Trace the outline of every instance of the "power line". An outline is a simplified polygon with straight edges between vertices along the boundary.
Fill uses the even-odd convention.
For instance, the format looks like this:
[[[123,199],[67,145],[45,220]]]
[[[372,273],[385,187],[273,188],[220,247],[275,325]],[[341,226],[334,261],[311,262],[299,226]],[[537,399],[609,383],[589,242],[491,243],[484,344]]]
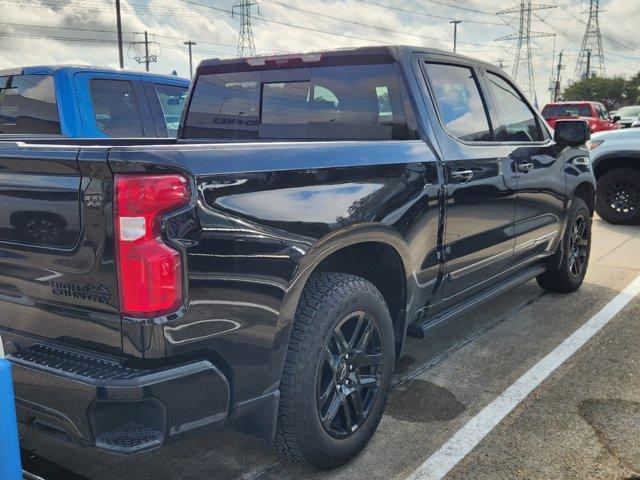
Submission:
[[[100,39],[84,38],[56,36],[36,34],[15,33],[9,32],[4,32],[0,31],[0,36],[22,38],[49,39],[53,40],[66,41],[70,41],[82,43],[93,43],[116,44],[118,40]]]
[[[389,42],[354,35],[344,34],[302,26],[286,22],[265,18],[261,16],[253,16],[252,18],[266,22],[298,29],[347,38],[362,40],[375,43],[393,44]],[[231,13],[231,11],[205,4],[200,3],[190,0],[181,0],[185,3],[197,6],[227,13]]]
[[[418,15],[432,18],[436,18],[450,21],[451,20],[455,20],[453,17],[440,15],[402,8],[378,3],[366,0],[356,0],[361,3],[365,3],[371,5],[402,13],[414,15]],[[485,21],[477,20],[472,20],[464,18],[460,19],[466,23],[481,24],[487,25],[502,26],[502,23]]]
[[[441,40],[441,38],[433,36],[429,36],[416,33],[411,33],[393,29],[386,27],[338,17],[302,8],[287,4],[274,0],[267,0],[269,2],[280,6],[312,15],[328,19],[365,27],[387,32],[432,40]],[[467,43],[471,45],[482,45],[480,44]]]
[[[489,9],[481,10],[476,9],[466,6],[454,5],[441,0],[426,0],[426,1],[444,6],[451,8],[467,11],[480,14],[493,16],[496,13]],[[465,2],[470,4],[472,2]]]

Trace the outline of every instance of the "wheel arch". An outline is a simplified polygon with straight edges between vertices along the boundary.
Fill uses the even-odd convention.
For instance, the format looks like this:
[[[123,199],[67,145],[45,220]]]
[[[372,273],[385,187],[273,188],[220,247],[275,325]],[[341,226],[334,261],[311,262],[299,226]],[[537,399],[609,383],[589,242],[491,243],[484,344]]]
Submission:
[[[602,155],[601,157],[597,157],[593,162],[593,169],[596,180],[597,180],[610,171],[620,168],[628,168],[640,171],[640,151],[621,151]]]
[[[288,326],[287,333],[295,318],[295,313],[303,289],[314,272],[322,271],[352,274],[363,278],[375,285],[381,293],[389,308],[393,324],[396,341],[396,355],[402,351],[406,335],[409,301],[413,296],[412,285],[409,280],[408,257],[408,249],[406,243],[399,233],[390,227],[377,224],[366,224],[355,228],[351,227],[339,232],[334,232],[316,243],[305,255],[300,262],[282,303],[279,321],[282,327]]]
[[[584,181],[577,185],[573,192],[572,198],[579,198],[583,200],[587,206],[592,217],[593,216],[595,209],[596,189],[592,183],[588,181]]]

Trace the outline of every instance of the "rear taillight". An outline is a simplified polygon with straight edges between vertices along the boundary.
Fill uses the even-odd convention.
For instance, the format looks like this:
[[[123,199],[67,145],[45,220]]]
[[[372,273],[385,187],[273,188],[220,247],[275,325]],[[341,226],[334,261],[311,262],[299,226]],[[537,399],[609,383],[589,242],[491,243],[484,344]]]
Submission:
[[[115,227],[116,249],[121,311],[124,315],[135,317],[149,317],[162,315],[176,311],[182,303],[182,269],[180,252],[163,242],[161,228],[162,216],[168,212],[174,211],[189,203],[190,193],[188,181],[184,176],[176,174],[144,175],[130,174],[116,174],[115,179]]]

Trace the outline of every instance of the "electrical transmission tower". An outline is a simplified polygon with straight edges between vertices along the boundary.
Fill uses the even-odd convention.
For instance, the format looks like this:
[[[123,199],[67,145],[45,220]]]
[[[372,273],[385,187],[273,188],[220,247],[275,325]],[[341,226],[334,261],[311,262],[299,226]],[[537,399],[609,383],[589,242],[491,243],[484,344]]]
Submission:
[[[535,32],[531,30],[532,20],[532,12],[538,10],[557,8],[553,5],[537,4],[533,4],[531,0],[521,0],[519,5],[496,13],[498,15],[514,19],[513,15],[518,13],[518,33],[509,35],[496,39],[498,41],[504,41],[517,40],[517,46],[512,71],[512,76],[517,84],[525,91],[531,100],[537,101],[535,87],[531,47],[531,43],[532,38],[545,37],[554,35],[549,33]]]
[[[255,55],[256,50],[253,36],[251,18],[251,9],[253,5],[257,5],[257,3],[250,0],[239,0],[232,6],[232,16],[235,16],[236,12],[239,11],[240,19],[240,28],[238,41],[237,54],[240,57],[250,56]]]
[[[599,8],[599,0],[590,0],[589,16],[578,59],[574,76],[574,81],[578,81],[596,74],[605,75],[605,60],[602,45],[602,41],[599,24],[599,12],[602,12]]]

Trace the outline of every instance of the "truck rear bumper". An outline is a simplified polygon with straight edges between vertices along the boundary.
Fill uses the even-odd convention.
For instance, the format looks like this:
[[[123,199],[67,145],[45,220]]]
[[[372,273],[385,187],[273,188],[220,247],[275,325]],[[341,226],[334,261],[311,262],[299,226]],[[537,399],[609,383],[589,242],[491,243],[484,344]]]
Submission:
[[[6,358],[13,363],[14,388],[19,422],[35,427],[60,439],[117,453],[130,454],[153,448],[203,427],[221,425],[228,416],[230,395],[229,383],[223,373],[210,362],[204,360],[163,369],[149,370],[130,368],[119,361],[37,343],[11,354]]]

